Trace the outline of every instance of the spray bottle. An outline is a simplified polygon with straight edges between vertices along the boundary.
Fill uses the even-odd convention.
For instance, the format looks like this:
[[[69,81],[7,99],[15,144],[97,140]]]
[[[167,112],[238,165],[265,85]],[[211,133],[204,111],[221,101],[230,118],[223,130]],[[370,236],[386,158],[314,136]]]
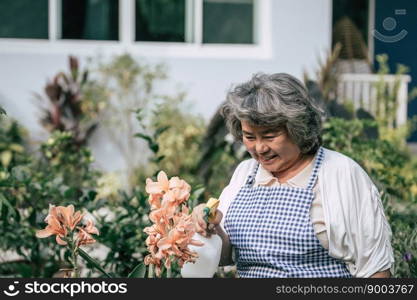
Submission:
[[[205,244],[202,246],[196,246],[190,245],[189,249],[198,253],[198,257],[194,263],[191,262],[185,263],[181,270],[181,274],[183,278],[211,278],[217,270],[220,260],[222,244],[222,240],[217,234],[213,234],[209,237],[205,237],[197,233],[193,237],[193,239],[198,240]],[[213,221],[216,216],[216,211],[219,204],[219,200],[214,198],[210,198],[205,207],[204,210],[206,222]]]

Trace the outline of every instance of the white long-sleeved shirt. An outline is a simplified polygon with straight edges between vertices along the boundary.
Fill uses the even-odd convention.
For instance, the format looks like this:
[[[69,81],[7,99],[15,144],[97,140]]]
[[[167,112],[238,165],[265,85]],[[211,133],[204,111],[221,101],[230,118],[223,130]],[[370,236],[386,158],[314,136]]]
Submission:
[[[329,252],[331,256],[345,261],[349,270],[354,277],[369,277],[375,273],[391,268],[394,261],[393,252],[390,241],[392,233],[384,213],[378,190],[364,170],[354,161],[341,153],[324,149],[324,159],[319,170],[317,185],[317,191],[320,195]],[[236,169],[229,184],[223,191],[221,195],[219,208],[222,212],[224,217],[221,223],[222,227],[230,204],[253,170],[256,162],[253,158],[242,162]],[[324,239],[318,239],[323,243]],[[316,235],[318,233],[315,226]]]

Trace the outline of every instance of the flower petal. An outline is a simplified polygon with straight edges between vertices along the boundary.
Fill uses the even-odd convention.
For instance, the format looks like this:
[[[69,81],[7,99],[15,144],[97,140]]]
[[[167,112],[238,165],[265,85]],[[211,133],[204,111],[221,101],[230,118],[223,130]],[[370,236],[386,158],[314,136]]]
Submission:
[[[163,251],[169,249],[172,245],[172,241],[168,238],[162,238],[157,244],[158,247],[160,251]]]
[[[85,230],[90,234],[94,234],[99,235],[99,233],[98,229],[94,226],[94,223],[91,219],[87,221],[87,226],[86,224]]]
[[[177,188],[181,188],[182,184],[181,179],[180,181],[179,177],[172,177],[169,181],[169,188],[172,189]]]
[[[162,270],[160,266],[158,265],[156,265],[155,268],[155,273],[157,277],[160,277],[161,276]]]
[[[49,204],[49,210],[48,214],[44,220],[47,224],[48,223],[50,218],[52,217],[57,218],[57,211],[55,205]]]
[[[167,269],[170,269],[171,267],[171,261],[170,257],[168,257],[165,259],[165,263],[164,264]]]
[[[84,216],[86,214],[79,212],[81,211],[77,211],[77,213],[76,211],[73,217],[72,223],[70,228],[72,229],[70,230],[74,230],[74,229],[80,222]]]
[[[57,208],[60,214],[62,215],[63,219],[63,225],[68,226],[66,227],[71,228],[73,221],[74,207],[73,205],[69,205],[66,207],[62,206],[58,206]]]
[[[204,244],[205,243],[197,240],[192,239],[189,244],[191,245],[198,246],[203,246]]]
[[[150,194],[148,201],[151,206],[151,210],[157,209],[161,207],[161,204],[160,200],[161,196],[160,194]]]
[[[38,230],[36,233],[36,237],[41,238],[45,238],[50,236],[54,234],[53,233],[48,227],[42,230]]]
[[[56,242],[60,245],[67,245],[67,242],[63,241],[59,235],[56,235]]]
[[[145,189],[148,194],[161,194],[163,191],[163,189],[160,183],[158,182],[150,182],[146,184],[146,188]]]
[[[63,227],[61,223],[55,217],[51,216],[48,220],[48,226],[47,226],[53,233],[54,234],[59,234],[66,235],[67,233],[67,231],[65,227]]]
[[[162,184],[166,191],[169,187],[169,183],[168,178],[165,172],[164,171],[160,171],[157,176],[157,179],[160,184]]]

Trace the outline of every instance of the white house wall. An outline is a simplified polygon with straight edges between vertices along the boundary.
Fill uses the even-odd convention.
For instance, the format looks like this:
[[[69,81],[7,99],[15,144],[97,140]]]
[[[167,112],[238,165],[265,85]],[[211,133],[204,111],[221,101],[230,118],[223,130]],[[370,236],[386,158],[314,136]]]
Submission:
[[[191,54],[187,56],[159,52],[155,55],[142,56],[139,50],[131,51],[135,58],[144,59],[148,62],[162,62],[168,65],[170,81],[164,85],[162,92],[177,91],[179,86],[188,93],[188,100],[192,103],[195,112],[202,115],[206,120],[210,119],[224,98],[226,92],[232,85],[249,79],[252,74],[258,72],[286,72],[294,75],[301,79],[304,70],[308,70],[311,74],[317,66],[318,56],[329,50],[331,43],[331,0],[260,0],[269,2],[268,12],[262,17],[268,19],[265,30],[269,38],[265,43],[259,58],[253,52],[246,58],[236,48],[236,55],[223,55],[219,47],[207,57]],[[0,40],[0,104],[5,107],[9,115],[19,120],[25,127],[29,129],[34,140],[42,140],[43,130],[38,123],[33,92],[42,93],[46,80],[61,70],[67,70],[67,56],[75,52],[83,64],[90,53],[72,50],[52,48],[33,46],[29,43],[22,46],[7,43]],[[115,159],[114,151],[110,148],[105,149],[101,146],[97,146],[95,153],[100,165],[108,170],[117,169],[122,161]],[[97,46],[95,53],[104,52],[108,53],[110,46]],[[96,137],[98,144],[107,142],[102,138]],[[114,51],[121,52],[126,48],[116,47]],[[110,161],[109,156],[113,157]]]

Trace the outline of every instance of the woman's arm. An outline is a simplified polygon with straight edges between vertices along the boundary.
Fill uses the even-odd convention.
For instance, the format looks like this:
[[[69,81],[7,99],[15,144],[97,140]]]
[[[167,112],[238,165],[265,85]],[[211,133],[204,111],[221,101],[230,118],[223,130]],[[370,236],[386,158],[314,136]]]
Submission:
[[[222,241],[222,245],[221,256],[219,266],[224,266],[234,264],[232,257],[232,248],[229,237],[228,236],[224,231],[220,225],[216,225],[215,230],[217,234],[221,237]]]
[[[394,257],[391,242],[392,232],[385,216],[382,202],[377,188],[363,169],[351,159],[347,158],[336,152],[327,151],[327,162],[323,162],[320,178],[320,190],[323,201],[323,207],[329,238],[329,254],[336,258],[345,260],[353,277],[365,278],[389,276],[388,270],[394,264]]]
[[[374,274],[369,278],[389,278],[391,277],[391,273],[389,269],[384,271],[383,271],[375,273],[376,274]]]

